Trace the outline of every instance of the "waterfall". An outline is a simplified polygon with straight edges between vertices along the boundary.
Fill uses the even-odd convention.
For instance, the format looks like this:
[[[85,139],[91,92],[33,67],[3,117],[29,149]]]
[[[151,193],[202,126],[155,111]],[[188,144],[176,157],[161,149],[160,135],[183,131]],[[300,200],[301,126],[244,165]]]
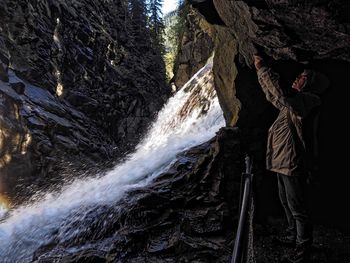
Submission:
[[[79,179],[66,185],[58,192],[47,193],[39,200],[27,205],[9,211],[5,219],[0,220],[0,258],[2,263],[26,262],[30,261],[34,252],[41,246],[50,241],[54,232],[61,227],[63,222],[72,217],[79,217],[87,206],[113,205],[116,201],[120,200],[126,191],[145,186],[166,169],[176,160],[176,155],[185,150],[208,140],[213,137],[218,129],[224,125],[224,119],[213,87],[212,64],[208,63],[178,92],[171,98],[159,113],[157,118],[137,147],[123,162],[117,165],[110,171],[91,178]],[[80,231],[73,226],[69,231],[63,232],[68,236],[74,235],[74,231]]]

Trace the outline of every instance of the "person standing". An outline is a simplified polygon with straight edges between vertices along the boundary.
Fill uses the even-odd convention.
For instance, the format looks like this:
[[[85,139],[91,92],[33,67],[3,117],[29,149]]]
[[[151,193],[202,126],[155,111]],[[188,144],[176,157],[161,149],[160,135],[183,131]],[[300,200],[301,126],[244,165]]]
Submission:
[[[306,159],[306,151],[305,142],[303,136],[303,119],[307,117],[315,107],[319,106],[321,102],[319,95],[324,92],[328,85],[328,79],[322,74],[318,72],[310,70],[304,70],[295,80],[292,85],[295,95],[290,97],[285,96],[280,87],[279,76],[270,68],[266,64],[261,56],[255,54],[254,59],[254,64],[257,71],[258,80],[265,95],[267,100],[275,107],[279,110],[279,114],[269,130],[268,134],[266,158],[266,168],[271,171],[277,173],[279,197],[285,212],[288,224],[286,234],[277,238],[280,242],[288,245],[295,244],[296,246],[292,254],[284,261],[296,263],[308,262],[310,254],[310,248],[313,239],[312,232],[312,226],[307,208],[307,203],[305,189],[306,179],[308,173]]]

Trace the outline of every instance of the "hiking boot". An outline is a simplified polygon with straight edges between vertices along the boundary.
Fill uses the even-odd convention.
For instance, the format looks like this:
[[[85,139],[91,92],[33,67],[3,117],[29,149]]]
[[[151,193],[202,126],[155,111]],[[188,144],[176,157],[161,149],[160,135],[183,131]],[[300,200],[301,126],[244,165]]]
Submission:
[[[296,239],[295,235],[287,234],[288,235],[278,236],[273,237],[273,241],[274,243],[288,247],[295,247],[296,243]]]
[[[287,257],[282,259],[282,262],[285,263],[309,263],[310,261],[310,247],[308,246],[297,246],[291,254]]]

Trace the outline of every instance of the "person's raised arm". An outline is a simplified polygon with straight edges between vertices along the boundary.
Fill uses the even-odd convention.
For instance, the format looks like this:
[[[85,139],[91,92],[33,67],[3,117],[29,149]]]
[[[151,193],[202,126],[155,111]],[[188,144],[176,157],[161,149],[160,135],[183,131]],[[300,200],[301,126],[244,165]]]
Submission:
[[[272,103],[277,109],[281,110],[286,107],[297,115],[303,117],[304,117],[316,106],[320,105],[320,98],[316,95],[312,94],[308,92],[298,93],[295,97],[291,98],[287,98],[284,96],[279,84],[279,76],[270,68],[266,66],[262,57],[255,54],[254,59],[254,64],[258,75],[258,79],[263,91],[266,95],[266,99]]]
[[[266,99],[274,105],[277,109],[281,110],[286,107],[289,107],[288,103],[280,87],[279,82],[279,75],[273,71],[273,70],[266,66],[262,57],[258,55],[254,55],[254,64],[257,71],[258,79],[263,91],[266,95]]]

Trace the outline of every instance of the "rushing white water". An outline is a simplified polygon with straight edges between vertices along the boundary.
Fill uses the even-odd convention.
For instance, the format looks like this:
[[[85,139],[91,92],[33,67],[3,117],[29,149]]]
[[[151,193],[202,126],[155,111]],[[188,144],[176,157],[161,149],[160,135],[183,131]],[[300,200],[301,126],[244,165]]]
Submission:
[[[31,204],[14,209],[0,225],[0,261],[4,263],[25,262],[30,261],[31,256],[36,249],[49,241],[53,233],[72,212],[91,205],[106,205],[114,203],[123,196],[125,192],[131,189],[144,186],[162,172],[175,160],[178,153],[188,148],[199,144],[213,137],[218,129],[224,125],[224,121],[218,101],[212,88],[211,73],[212,65],[208,64],[199,71],[175,96],[171,98],[159,114],[157,119],[136,149],[125,161],[106,174],[83,180],[77,180],[63,188],[59,193],[47,193],[42,199]],[[188,101],[204,102],[204,106],[193,105]]]

